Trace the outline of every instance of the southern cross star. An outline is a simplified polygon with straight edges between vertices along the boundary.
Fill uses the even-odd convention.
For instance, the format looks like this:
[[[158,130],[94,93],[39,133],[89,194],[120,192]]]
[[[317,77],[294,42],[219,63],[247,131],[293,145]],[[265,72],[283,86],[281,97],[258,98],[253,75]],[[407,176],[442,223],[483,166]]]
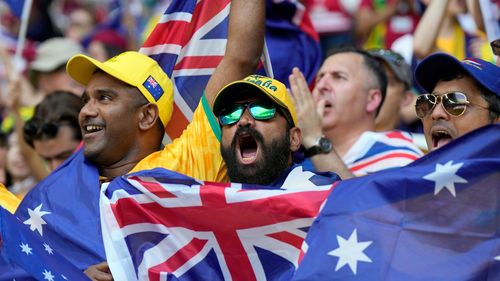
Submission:
[[[32,248],[30,248],[28,244],[22,243],[21,245],[20,243],[21,251],[23,252],[27,255],[33,254],[32,253]]]
[[[337,234],[337,240],[339,244],[339,248],[333,250],[328,253],[328,255],[335,256],[339,257],[335,270],[337,271],[347,264],[355,275],[357,271],[357,265],[358,261],[371,262],[373,261],[370,258],[363,253],[363,252],[373,241],[358,242],[357,235],[357,231],[358,230],[354,229],[348,240],[345,239]]]
[[[455,197],[456,197],[455,183],[467,183],[467,180],[461,177],[456,174],[463,164],[461,163],[453,164],[453,161],[450,161],[443,165],[438,163],[434,172],[433,172],[422,177],[427,180],[435,182],[435,186],[434,195],[436,195],[445,188]]]
[[[41,203],[40,205],[33,210],[29,208],[28,209],[28,213],[30,218],[23,222],[25,224],[30,226],[30,230],[33,231],[37,230],[42,237],[43,235],[43,225],[46,224],[46,223],[42,217],[46,215],[51,213],[46,211],[41,211],[42,205]]]

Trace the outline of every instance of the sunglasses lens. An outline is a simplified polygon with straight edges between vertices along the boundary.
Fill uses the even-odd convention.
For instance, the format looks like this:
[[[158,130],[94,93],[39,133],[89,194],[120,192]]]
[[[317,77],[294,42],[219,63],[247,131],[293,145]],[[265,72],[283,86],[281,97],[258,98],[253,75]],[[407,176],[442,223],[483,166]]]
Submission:
[[[240,106],[236,106],[222,109],[220,114],[219,117],[219,122],[223,125],[230,125],[236,123],[240,118],[243,112],[243,106],[239,105]]]
[[[257,120],[266,120],[270,119],[274,117],[276,112],[276,109],[273,105],[269,104],[267,104],[255,103],[250,106],[250,112],[253,117]]]
[[[417,116],[420,118],[423,118],[432,111],[436,103],[436,98],[435,96],[428,94],[424,94],[426,95],[422,95],[417,98],[415,107]]]
[[[468,104],[468,103],[467,99],[465,95],[461,93],[449,93],[443,96],[443,105],[446,111],[450,114],[455,116],[459,116],[464,113]]]

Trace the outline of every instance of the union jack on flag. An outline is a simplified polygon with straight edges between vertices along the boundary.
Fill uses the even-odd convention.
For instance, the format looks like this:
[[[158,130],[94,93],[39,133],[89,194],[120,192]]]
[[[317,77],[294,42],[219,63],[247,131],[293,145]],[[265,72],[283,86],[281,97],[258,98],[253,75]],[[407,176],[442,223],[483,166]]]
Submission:
[[[301,247],[307,231],[324,200],[332,188],[331,184],[321,185],[295,183],[294,187],[247,186],[239,184],[223,184],[198,181],[186,176],[164,169],[158,168],[121,177],[104,186],[101,192],[101,211],[103,235],[107,259],[115,280],[286,280],[291,278],[302,255]],[[298,176],[307,179],[310,172],[303,172]]]
[[[155,59],[174,82],[174,106],[172,118],[176,122],[170,122],[165,129],[169,138],[173,139],[179,136],[189,123],[198,104],[211,75],[224,56],[227,39],[230,0],[173,0],[139,51]],[[289,75],[293,67],[297,65],[302,71],[311,83],[320,64],[321,57],[318,37],[307,14],[303,5],[297,0],[267,0],[266,13],[266,41],[269,51],[269,64],[273,67],[274,78],[287,84]],[[258,72],[265,75],[264,70]]]
[[[196,108],[211,74],[222,59],[224,55],[227,38],[228,18],[230,6],[230,0],[203,0],[199,1],[189,0],[187,1],[172,1],[154,29],[143,45],[140,51],[156,60],[168,76],[173,78],[174,90],[174,107],[172,118],[176,122],[170,122],[165,129],[171,139],[179,136],[192,118],[193,113]]]

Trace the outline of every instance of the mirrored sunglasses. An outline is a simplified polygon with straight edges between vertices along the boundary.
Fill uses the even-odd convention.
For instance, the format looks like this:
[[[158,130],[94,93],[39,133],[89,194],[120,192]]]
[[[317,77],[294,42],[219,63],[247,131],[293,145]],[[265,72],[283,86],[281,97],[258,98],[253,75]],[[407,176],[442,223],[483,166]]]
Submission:
[[[251,116],[256,120],[267,120],[271,119],[275,116],[276,112],[276,106],[270,103],[261,101],[254,101],[249,103],[245,103],[233,104],[227,107],[221,109],[217,115],[219,119],[219,123],[223,126],[231,125],[239,121],[245,110],[247,107]]]
[[[440,103],[445,111],[449,114],[456,117],[461,116],[466,110],[468,105],[472,105],[465,94],[460,92],[450,92],[440,96],[432,94],[425,94],[418,97],[416,101],[415,107],[416,113],[419,118],[423,118],[430,114],[434,109],[436,105]],[[474,105],[484,109],[488,109],[489,108],[479,105]]]

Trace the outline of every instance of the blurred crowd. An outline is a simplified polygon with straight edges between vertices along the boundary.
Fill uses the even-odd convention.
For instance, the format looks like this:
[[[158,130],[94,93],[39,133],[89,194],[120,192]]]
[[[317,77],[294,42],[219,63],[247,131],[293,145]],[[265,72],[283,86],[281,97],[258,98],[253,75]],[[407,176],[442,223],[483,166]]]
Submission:
[[[127,50],[138,50],[171,0],[105,0],[34,0],[30,15],[26,41],[20,61],[13,61],[21,19],[6,2],[0,2],[0,118],[1,122],[0,141],[0,180],[11,192],[21,197],[66,159],[80,145],[81,135],[78,120],[78,113],[83,104],[79,98],[85,89],[67,75],[66,66],[68,59],[79,53],[85,53],[94,58],[103,61]],[[375,131],[381,132],[397,129],[414,133],[414,141],[422,151],[428,150],[422,137],[418,135],[422,132],[422,125],[415,113],[414,106],[418,94],[426,92],[414,83],[413,74],[416,66],[420,60],[437,51],[449,53],[460,60],[471,56],[495,63],[496,59],[489,44],[493,39],[487,36],[488,27],[478,1],[467,0],[302,0],[319,35],[324,59],[334,47],[353,46],[367,50],[382,63],[387,75],[387,92],[383,106],[375,121]],[[500,14],[499,1],[489,1],[494,13]]]

